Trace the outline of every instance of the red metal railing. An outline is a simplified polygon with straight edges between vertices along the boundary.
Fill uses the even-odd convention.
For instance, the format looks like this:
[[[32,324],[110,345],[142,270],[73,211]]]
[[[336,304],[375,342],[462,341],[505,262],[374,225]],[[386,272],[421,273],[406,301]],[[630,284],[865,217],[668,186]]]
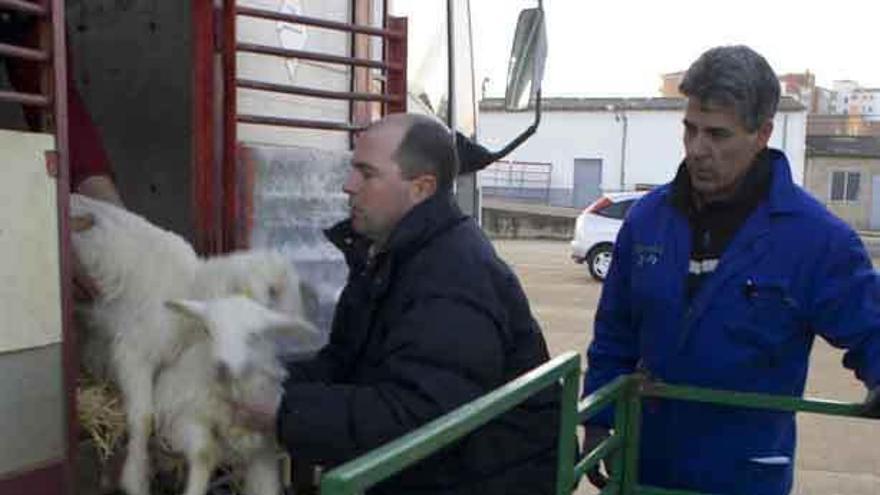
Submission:
[[[50,57],[52,52],[50,44],[51,36],[47,40],[43,33],[48,31],[52,21],[49,17],[50,11],[47,5],[21,0],[0,0],[0,8],[27,16],[29,21],[39,23],[34,28],[36,33],[31,33],[23,39],[19,41],[23,44],[0,43],[0,56],[9,59],[11,64],[33,63],[40,63],[40,69],[37,73],[36,81],[26,81],[26,88],[0,91],[0,102],[5,102],[19,104],[40,109],[48,109],[53,100],[50,86],[44,83],[49,80],[52,68]],[[40,46],[24,46],[28,44],[36,44]],[[46,119],[40,119],[44,124]]]
[[[201,226],[206,229],[202,245],[209,252],[224,252],[243,247],[240,224],[246,220],[241,217],[248,192],[241,190],[250,171],[241,168],[238,155],[237,124],[246,124],[347,132],[351,135],[365,127],[375,115],[374,108],[365,104],[379,105],[378,114],[406,111],[406,21],[386,17],[386,27],[365,26],[363,12],[353,7],[352,23],[348,23],[236,5],[236,0],[224,0],[222,9],[211,30],[216,29],[222,68],[222,83],[213,95],[222,101],[222,123],[216,122],[216,128],[221,130],[221,173],[222,225],[219,229],[212,227],[213,213],[200,216]],[[237,53],[250,53],[279,58],[305,60],[351,67],[351,82],[349,92],[241,78],[237,77]],[[296,50],[238,41],[235,24],[240,17],[304,25],[352,34],[350,57],[305,50]],[[243,89],[327,100],[348,101],[350,105],[348,121],[310,119],[291,116],[239,114],[237,107],[237,89]],[[363,41],[354,42],[364,36],[383,39],[382,61],[371,59]],[[200,186],[195,197],[206,205],[213,204],[209,173],[199,173]],[[367,70],[382,71],[384,81],[379,91],[375,91]],[[202,145],[201,159],[216,158],[213,152]],[[201,128],[206,132],[210,117],[201,117]],[[206,109],[210,98],[206,91],[201,106]],[[201,81],[211,70],[203,63]],[[206,46],[200,50],[207,54]]]
[[[405,23],[395,23],[389,29],[334,21],[243,6],[229,4],[224,15],[224,57],[227,88],[239,88],[324,99],[379,102],[383,104],[382,114],[405,108],[405,83],[406,59],[389,57],[390,53],[402,53],[396,46],[406,43]],[[387,80],[404,81],[395,85],[385,84],[383,93],[375,93],[364,91],[337,91],[235,78],[235,56],[237,52],[253,53],[284,58],[292,58],[354,67],[366,67],[384,71]],[[238,16],[305,25],[325,29],[382,38],[385,42],[385,55],[384,60],[335,55],[304,50],[295,50],[238,41],[235,36],[235,20]],[[353,132],[362,129],[363,125],[350,122],[338,122],[308,119],[275,117],[234,113],[236,122],[242,123]],[[227,111],[235,109],[235,101],[227,101]],[[234,98],[234,94],[226,94],[227,98]]]

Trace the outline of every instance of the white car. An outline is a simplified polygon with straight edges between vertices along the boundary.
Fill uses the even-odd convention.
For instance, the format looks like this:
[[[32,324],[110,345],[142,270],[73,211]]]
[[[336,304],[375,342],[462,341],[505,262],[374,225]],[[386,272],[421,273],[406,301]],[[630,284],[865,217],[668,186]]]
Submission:
[[[636,191],[634,192],[606,193],[586,208],[578,217],[575,224],[574,237],[571,243],[572,250],[571,256],[574,261],[580,264],[586,264],[589,274],[598,281],[603,281],[607,275],[611,262],[613,245],[623,221],[631,206],[640,198],[645,195],[648,191]]]

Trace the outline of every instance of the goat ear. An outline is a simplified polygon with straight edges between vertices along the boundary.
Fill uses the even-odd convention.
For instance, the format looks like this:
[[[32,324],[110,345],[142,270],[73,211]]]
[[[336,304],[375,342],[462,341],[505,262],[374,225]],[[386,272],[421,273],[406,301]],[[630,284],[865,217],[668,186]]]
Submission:
[[[193,318],[202,322],[206,322],[207,311],[206,304],[201,301],[179,299],[181,300],[170,300],[165,302],[165,306],[169,309],[185,316]]]

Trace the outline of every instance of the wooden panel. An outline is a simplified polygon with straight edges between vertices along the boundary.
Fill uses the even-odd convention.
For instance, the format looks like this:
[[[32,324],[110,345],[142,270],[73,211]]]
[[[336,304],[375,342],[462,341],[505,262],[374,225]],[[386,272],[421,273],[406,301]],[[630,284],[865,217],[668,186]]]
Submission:
[[[0,147],[3,151],[2,171],[3,179],[0,184],[0,276],[0,314],[4,315],[0,336],[0,353],[49,345],[61,341],[61,323],[57,203],[55,179],[46,172],[45,153],[54,147],[54,139],[51,135],[0,130]]]

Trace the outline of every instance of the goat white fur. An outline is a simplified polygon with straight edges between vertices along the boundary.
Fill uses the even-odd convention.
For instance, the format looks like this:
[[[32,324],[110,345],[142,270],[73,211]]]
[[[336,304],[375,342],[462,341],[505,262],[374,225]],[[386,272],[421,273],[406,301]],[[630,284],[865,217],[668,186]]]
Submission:
[[[98,330],[98,335],[84,335],[86,339],[99,343],[90,347],[93,352],[104,343],[108,348],[110,368],[125,400],[128,434],[127,455],[120,482],[128,495],[147,495],[149,491],[148,442],[153,423],[154,379],[158,370],[174,361],[199,338],[201,330],[163,304],[169,300],[210,298],[237,293],[246,294],[263,305],[292,314],[301,314],[302,305],[299,281],[294,270],[281,254],[270,252],[239,253],[201,261],[187,242],[175,234],[159,228],[137,215],[113,205],[74,194],[69,201],[73,218],[89,218],[89,227],[72,233],[73,244],[86,274],[93,278],[100,291],[98,298],[85,312],[90,326]],[[93,367],[107,357],[86,355]]]
[[[260,432],[235,423],[230,401],[241,400],[250,393],[280,401],[281,387],[286,373],[276,354],[275,340],[279,338],[306,340],[317,331],[311,324],[302,319],[272,311],[246,297],[237,296],[206,301],[171,301],[169,307],[198,321],[207,331],[202,338],[184,351],[180,358],[161,371],[156,382],[156,403],[157,433],[175,450],[186,455],[189,468],[186,495],[205,495],[210,475],[220,461],[245,465],[245,494],[250,495],[278,495],[281,489],[276,442],[272,433]]]

